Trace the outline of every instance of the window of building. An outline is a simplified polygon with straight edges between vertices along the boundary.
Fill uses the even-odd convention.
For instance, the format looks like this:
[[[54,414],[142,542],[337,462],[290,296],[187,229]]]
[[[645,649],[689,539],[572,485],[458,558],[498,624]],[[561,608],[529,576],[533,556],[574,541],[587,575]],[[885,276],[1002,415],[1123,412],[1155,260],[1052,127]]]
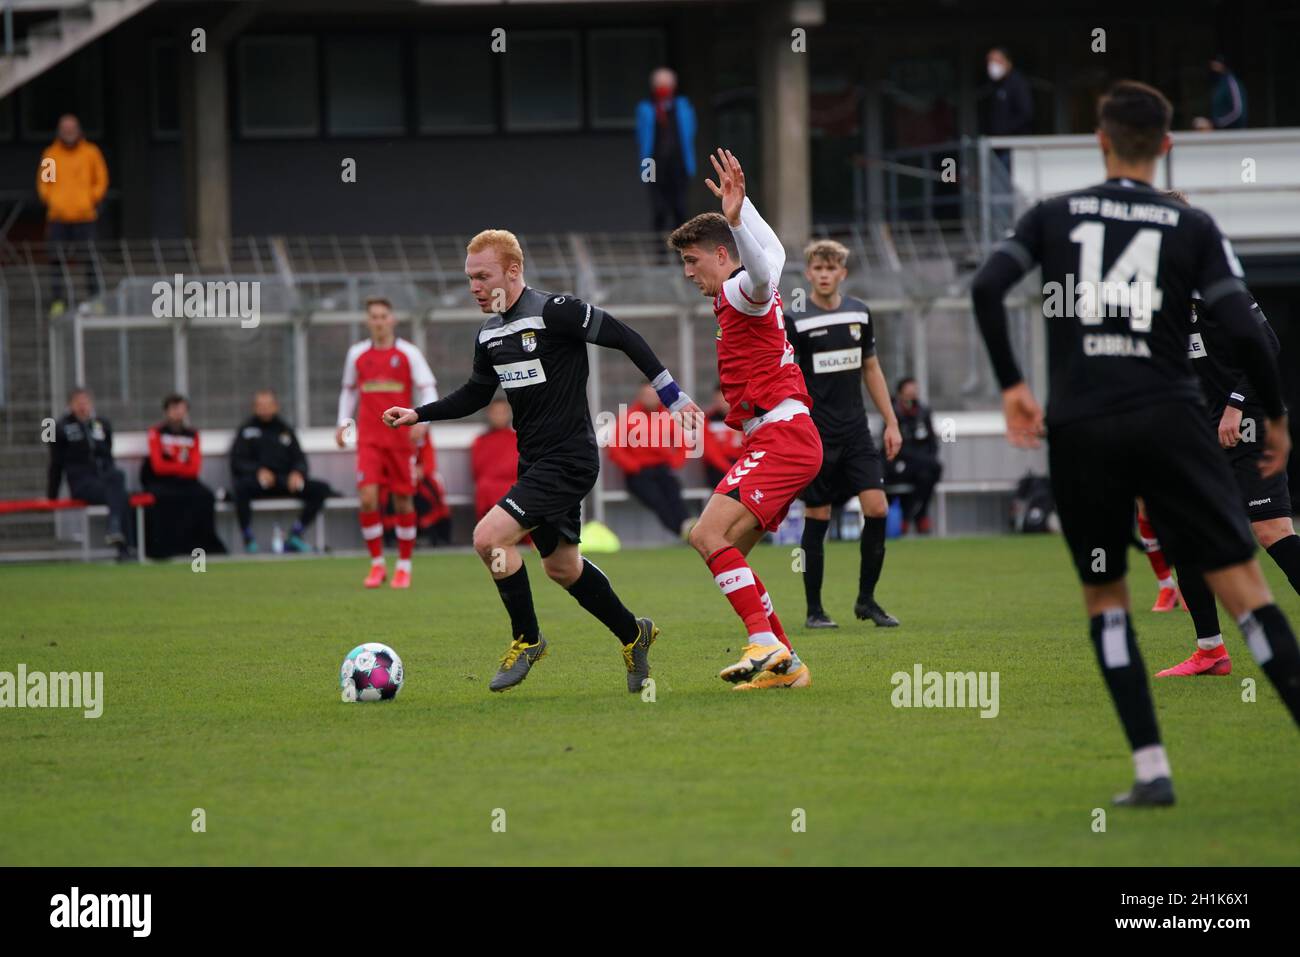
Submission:
[[[599,129],[634,128],[636,104],[649,94],[650,75],[655,68],[666,65],[666,46],[663,31],[656,29],[600,29],[590,31],[587,37],[587,54],[589,103],[592,127]]]
[[[546,130],[575,130],[583,125],[580,88],[579,38],[575,31],[510,32],[504,65],[506,129],[511,132]]]
[[[57,65],[22,88],[20,95],[23,139],[44,142],[53,140],[59,116],[72,112],[79,118],[84,134],[91,139],[101,138],[104,131],[103,91],[105,87],[101,52],[99,46],[91,46]]]
[[[492,132],[497,130],[495,63],[496,59],[485,36],[422,36],[417,43],[416,76],[419,132],[424,133]]]
[[[312,137],[320,134],[320,106],[316,39],[306,36],[251,36],[240,39],[238,46],[238,97],[241,134],[248,137]]]
[[[180,137],[179,74],[175,43],[167,39],[155,39],[151,48],[151,120],[154,139],[174,140]]]
[[[404,86],[402,76],[402,53],[400,37],[347,37],[329,38],[325,43],[327,108],[327,128],[332,136],[373,136],[402,134],[406,131]]]

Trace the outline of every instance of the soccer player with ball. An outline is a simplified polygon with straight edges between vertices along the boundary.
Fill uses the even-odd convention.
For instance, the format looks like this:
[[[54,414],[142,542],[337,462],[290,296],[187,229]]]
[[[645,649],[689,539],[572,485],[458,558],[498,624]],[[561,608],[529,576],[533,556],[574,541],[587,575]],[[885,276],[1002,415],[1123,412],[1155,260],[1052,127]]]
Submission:
[[[629,692],[638,692],[650,672],[648,652],[659,631],[649,618],[636,618],[621,602],[603,572],[580,554],[581,504],[599,477],[599,452],[587,403],[588,343],[622,351],[644,374],[677,421],[692,429],[702,425],[704,416],[637,332],[596,306],[567,295],[556,295],[529,287],[524,280],[524,255],[516,236],[507,230],[491,229],[479,233],[468,243],[465,269],[473,298],[487,318],[477,334],[470,380],[445,398],[413,409],[395,405],[383,413],[383,421],[394,430],[426,422],[462,418],[488,405],[500,385],[511,405],[519,450],[518,481],[475,526],[474,548],[489,569],[510,618],[512,641],[489,688],[501,692],[520,684],[548,649],[539,629],[526,568],[516,545],[530,533],[547,574],[615,635],[621,645]]]

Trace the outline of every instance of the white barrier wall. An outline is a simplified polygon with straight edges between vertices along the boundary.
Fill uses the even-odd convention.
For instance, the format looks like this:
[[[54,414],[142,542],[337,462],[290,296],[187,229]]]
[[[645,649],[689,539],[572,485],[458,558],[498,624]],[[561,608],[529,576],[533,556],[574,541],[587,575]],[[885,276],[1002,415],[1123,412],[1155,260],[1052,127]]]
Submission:
[[[1234,241],[1292,239],[1300,237],[1300,128],[1205,132],[1175,131],[1173,148],[1157,169],[1156,187],[1183,189],[1193,204],[1210,212],[1226,235]],[[991,138],[988,143],[993,150],[1011,150],[1012,180],[1020,210],[1045,197],[1104,180],[1103,158],[1095,135]]]

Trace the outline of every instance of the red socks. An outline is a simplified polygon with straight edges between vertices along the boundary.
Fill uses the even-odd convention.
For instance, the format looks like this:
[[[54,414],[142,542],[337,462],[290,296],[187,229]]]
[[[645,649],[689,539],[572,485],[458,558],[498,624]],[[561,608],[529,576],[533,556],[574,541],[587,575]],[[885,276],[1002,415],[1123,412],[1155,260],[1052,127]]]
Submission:
[[[1138,513],[1138,527],[1143,547],[1156,577],[1161,581],[1167,580],[1170,576],[1170,568],[1164,556],[1163,551],[1156,537],[1154,529],[1149,520],[1144,514]]]
[[[415,512],[397,514],[395,532],[397,540],[399,556],[399,561],[410,561],[417,533],[416,521],[417,517]]]
[[[766,589],[748,565],[743,555],[733,546],[727,546],[713,553],[706,562],[718,586],[737,614],[744,622],[749,635],[771,632],[789,650],[790,645],[779,619],[774,613],[772,603]]]
[[[359,518],[362,534],[371,555],[372,561],[382,559],[383,553],[383,530],[382,517],[378,511],[360,511]]]

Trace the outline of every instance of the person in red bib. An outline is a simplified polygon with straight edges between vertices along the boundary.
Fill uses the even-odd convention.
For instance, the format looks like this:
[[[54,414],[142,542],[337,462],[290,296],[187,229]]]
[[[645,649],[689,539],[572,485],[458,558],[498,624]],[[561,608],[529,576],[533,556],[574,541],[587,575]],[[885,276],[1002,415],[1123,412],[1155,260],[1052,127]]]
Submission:
[[[360,526],[371,557],[371,569],[364,583],[367,588],[379,588],[387,578],[383,547],[383,527],[379,490],[381,484],[389,490],[397,517],[398,560],[390,587],[409,588],[411,577],[411,556],[417,532],[413,495],[416,489],[415,453],[429,427],[423,424],[393,429],[383,424],[383,412],[393,404],[410,405],[434,401],[437,396],[435,379],[419,348],[396,335],[397,320],[389,300],[374,296],[365,302],[370,338],[352,346],[347,353],[339,402],[336,441],[340,448],[346,447],[349,430],[355,426]]]
[[[482,519],[516,482],[519,457],[516,434],[511,425],[511,411],[509,403],[504,397],[496,397],[487,408],[488,430],[474,439],[471,448],[471,472],[475,487],[475,505],[476,519]]]
[[[685,539],[693,522],[683,498],[681,484],[675,473],[684,466],[687,455],[682,430],[673,423],[671,415],[661,403],[653,386],[646,384],[638,393],[636,401],[622,412],[617,428],[606,445],[610,460],[623,472],[628,493],[653,513],[669,534]]]
[[[786,332],[778,286],[787,256],[780,241],[746,196],[743,167],[730,151],[720,149],[710,158],[719,182],[705,182],[721,203],[722,212],[697,215],[672,233],[667,243],[681,256],[685,274],[715,306],[719,380],[729,408],[725,423],[746,435],[740,458],[718,484],[688,538],[707,563],[717,585],[744,623],[748,637],[739,661],[721,670],[720,677],[744,690],[810,686],[810,669],[795,655],[765,587],[745,559],[765,532],[778,529],[796,495],[818,474],[824,456],[820,436],[810,414],[812,401]]]

